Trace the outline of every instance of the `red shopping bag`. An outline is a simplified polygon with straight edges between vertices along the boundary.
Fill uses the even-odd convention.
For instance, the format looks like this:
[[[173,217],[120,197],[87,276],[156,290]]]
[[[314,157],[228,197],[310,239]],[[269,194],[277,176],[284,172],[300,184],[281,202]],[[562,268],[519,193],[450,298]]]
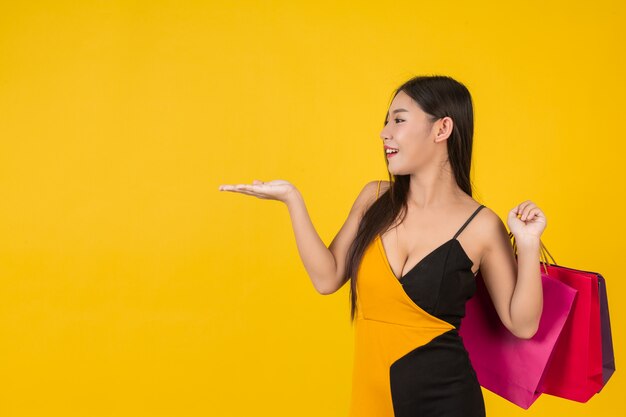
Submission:
[[[592,396],[600,391],[604,385],[599,285],[598,276],[594,273],[561,266],[555,263],[547,266],[549,276],[576,289],[579,293],[572,308],[572,317],[566,324],[555,348],[554,355],[549,364],[541,391],[544,393],[581,402],[587,402]]]

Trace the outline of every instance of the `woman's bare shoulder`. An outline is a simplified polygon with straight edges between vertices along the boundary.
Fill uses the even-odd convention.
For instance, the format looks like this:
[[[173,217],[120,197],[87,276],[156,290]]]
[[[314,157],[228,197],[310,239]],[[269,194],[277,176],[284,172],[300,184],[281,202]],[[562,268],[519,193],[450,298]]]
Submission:
[[[367,182],[362,188],[360,192],[355,201],[354,206],[358,207],[359,211],[363,212],[369,208],[376,200],[377,191],[379,191],[379,197],[388,189],[390,184],[389,181],[379,180],[373,180]],[[379,184],[380,182],[380,190],[378,190]]]
[[[482,207],[477,214],[476,218],[477,222],[479,222],[484,226],[490,225],[492,226],[497,222],[501,221],[500,217],[490,208],[484,204],[477,201],[473,199],[475,208],[478,209],[481,205]],[[478,215],[480,213],[480,218]]]
[[[387,180],[376,180],[375,182],[377,185],[378,186],[379,181],[380,183],[379,197],[383,195],[390,187],[391,186],[391,182]]]
[[[484,205],[483,206],[476,215],[473,221],[474,225],[473,229],[475,238],[481,243],[482,249],[488,248],[491,243],[498,240],[503,236],[508,236],[507,229],[499,215],[490,208],[485,205],[478,202],[476,206]]]
[[[490,208],[483,203],[474,199],[474,198],[468,196],[467,205],[465,209],[466,212],[471,212],[471,210],[477,211],[477,212],[472,222],[481,225],[475,228],[479,229],[483,229],[489,225],[491,226],[499,221],[498,215]],[[481,208],[479,207],[484,206]]]

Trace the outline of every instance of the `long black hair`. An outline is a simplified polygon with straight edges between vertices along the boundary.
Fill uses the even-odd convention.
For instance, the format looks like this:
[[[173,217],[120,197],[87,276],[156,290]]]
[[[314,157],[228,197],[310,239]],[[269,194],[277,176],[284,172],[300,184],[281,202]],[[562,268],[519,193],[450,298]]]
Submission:
[[[472,189],[470,178],[474,124],[473,104],[469,90],[461,83],[448,76],[433,75],[431,76],[415,76],[404,83],[394,91],[391,101],[401,90],[412,98],[416,103],[428,116],[432,123],[442,118],[449,117],[453,120],[453,129],[447,141],[448,160],[451,166],[455,180],[460,188],[471,197]],[[355,319],[357,304],[356,284],[358,267],[366,249],[376,236],[391,225],[396,220],[400,224],[406,215],[410,175],[393,175],[389,173],[390,187],[367,210],[360,221],[357,234],[348,251],[344,281],[351,278],[350,293],[351,306],[350,319],[352,323]],[[383,155],[386,164],[388,165],[387,156]]]

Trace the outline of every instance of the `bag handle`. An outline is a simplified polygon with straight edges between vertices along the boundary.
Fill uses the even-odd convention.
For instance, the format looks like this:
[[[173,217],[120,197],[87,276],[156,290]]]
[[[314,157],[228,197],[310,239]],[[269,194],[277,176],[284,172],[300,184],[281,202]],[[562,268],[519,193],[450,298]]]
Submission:
[[[547,267],[546,265],[550,265],[547,256],[549,256],[553,263],[553,265],[558,265],[541,240],[540,241],[540,263],[543,265],[545,273],[548,274]],[[513,233],[509,231],[509,239],[513,240],[513,249],[516,259],[517,257],[517,247]]]

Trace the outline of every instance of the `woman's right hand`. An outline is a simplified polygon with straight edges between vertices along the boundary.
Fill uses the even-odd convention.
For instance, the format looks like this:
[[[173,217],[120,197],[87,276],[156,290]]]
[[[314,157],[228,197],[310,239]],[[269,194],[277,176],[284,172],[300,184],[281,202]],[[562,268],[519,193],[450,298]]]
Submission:
[[[228,191],[251,195],[263,199],[278,200],[287,203],[290,198],[298,192],[297,188],[289,182],[285,180],[274,180],[267,182],[263,182],[255,179],[252,184],[226,184],[218,186],[220,191]]]

